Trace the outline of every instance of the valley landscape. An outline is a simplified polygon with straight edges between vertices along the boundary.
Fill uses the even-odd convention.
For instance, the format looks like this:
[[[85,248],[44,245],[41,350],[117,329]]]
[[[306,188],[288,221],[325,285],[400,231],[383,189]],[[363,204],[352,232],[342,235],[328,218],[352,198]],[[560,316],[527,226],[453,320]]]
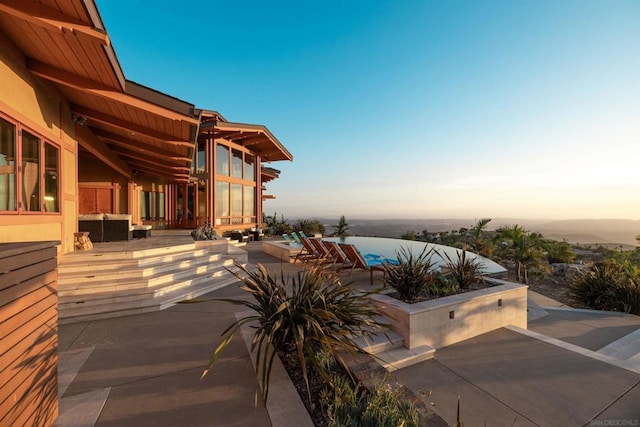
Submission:
[[[636,236],[640,235],[640,220],[612,219],[542,220],[532,220],[517,218],[495,218],[488,224],[488,230],[494,230],[500,227],[518,224],[530,231],[541,233],[546,238],[557,240],[565,240],[573,244],[603,246],[610,248],[617,248],[621,246],[625,251],[637,246]],[[371,236],[398,238],[407,231],[412,231],[421,235],[424,229],[431,233],[456,230],[463,228],[468,228],[475,224],[480,218],[462,219],[458,218],[430,219],[369,219],[347,218],[349,226],[349,234]],[[330,234],[339,219],[317,218],[325,225],[327,234]]]

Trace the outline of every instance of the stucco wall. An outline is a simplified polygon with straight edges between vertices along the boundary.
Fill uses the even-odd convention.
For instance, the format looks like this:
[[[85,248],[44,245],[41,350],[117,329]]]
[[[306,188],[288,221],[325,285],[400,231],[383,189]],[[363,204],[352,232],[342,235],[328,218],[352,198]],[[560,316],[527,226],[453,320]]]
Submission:
[[[408,304],[386,295],[371,295],[372,301],[379,306],[384,316],[390,321],[393,330],[403,337],[405,346],[411,349],[424,345],[438,349],[508,325],[512,325],[527,329],[527,290],[529,286],[493,279],[497,286],[413,304]]]
[[[54,87],[32,75],[25,69],[23,58],[18,58],[4,48],[0,46],[0,111],[34,131],[60,147],[60,214],[20,214],[0,214],[0,242],[50,241],[59,240],[61,244],[58,249],[60,253],[73,251],[73,238],[77,225],[77,187],[76,183],[77,167],[77,143],[75,139],[75,131],[67,101]]]

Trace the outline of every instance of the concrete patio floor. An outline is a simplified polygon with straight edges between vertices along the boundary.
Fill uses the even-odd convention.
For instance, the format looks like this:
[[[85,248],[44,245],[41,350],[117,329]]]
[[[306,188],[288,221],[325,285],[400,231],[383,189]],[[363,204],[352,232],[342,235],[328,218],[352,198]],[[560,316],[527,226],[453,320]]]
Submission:
[[[235,312],[245,309],[213,300],[195,304],[182,304],[160,312],[60,326],[59,330],[61,411],[57,426],[243,426],[299,425],[298,420],[275,419],[273,406],[268,410],[257,397],[258,387],[247,348],[241,336],[236,336],[216,367],[201,381],[200,376],[223,330],[236,319]],[[437,351],[435,358],[395,372],[395,377],[415,392],[432,391],[427,400],[438,415],[455,426],[457,395],[461,398],[462,419],[465,426],[493,425],[606,425],[604,420],[629,420],[640,423],[640,373],[605,362],[618,351],[615,344],[631,337],[640,327],[639,317],[566,310],[554,301],[530,292],[531,311],[530,336],[514,329],[503,328]],[[271,270],[294,275],[300,268],[262,253],[260,243],[254,242],[246,246],[251,264],[262,263]],[[242,296],[243,292],[234,284],[199,299]],[[353,287],[370,289],[368,272],[356,271],[353,276]],[[284,399],[275,402],[276,406],[286,407],[290,403]],[[600,360],[591,356],[599,351],[607,354]],[[536,334],[552,337],[550,342],[542,341]]]

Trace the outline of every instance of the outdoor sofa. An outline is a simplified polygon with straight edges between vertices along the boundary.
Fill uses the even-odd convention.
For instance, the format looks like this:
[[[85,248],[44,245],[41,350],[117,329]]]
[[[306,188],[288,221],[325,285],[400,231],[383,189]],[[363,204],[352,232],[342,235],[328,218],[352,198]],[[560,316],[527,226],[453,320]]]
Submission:
[[[134,231],[137,226],[131,226],[131,215],[127,214],[90,214],[86,215],[79,215],[78,228],[80,232],[89,232],[89,237],[92,242],[127,241],[132,239]],[[145,236],[140,237],[147,237],[145,231]]]

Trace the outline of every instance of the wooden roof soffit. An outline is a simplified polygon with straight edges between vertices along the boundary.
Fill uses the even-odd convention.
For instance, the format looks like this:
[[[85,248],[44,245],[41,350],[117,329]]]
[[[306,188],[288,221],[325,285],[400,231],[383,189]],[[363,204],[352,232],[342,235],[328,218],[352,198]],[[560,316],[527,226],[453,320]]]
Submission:
[[[173,181],[189,181],[189,174],[178,174],[180,173],[173,174],[161,169],[150,167],[146,165],[139,164],[135,166],[135,170],[150,175]]]
[[[35,0],[3,0],[0,3],[0,11],[51,31],[57,31],[63,33],[70,32],[80,37],[84,37],[105,46],[110,46],[110,41],[108,35],[104,31],[94,28],[79,20],[47,6]]]
[[[193,159],[189,157],[180,155],[160,148],[154,145],[147,144],[99,129],[92,129],[93,133],[99,138],[105,140],[108,145],[115,145],[133,151],[135,151],[142,155],[168,160],[186,162],[191,163]]]
[[[137,124],[97,111],[74,104],[71,104],[71,110],[72,112],[102,124],[149,137],[172,144],[189,147],[193,147],[193,142],[178,139],[176,136],[167,134],[158,130],[150,128]]]
[[[186,116],[144,100],[113,89],[113,88],[66,71],[35,60],[29,59],[27,62],[27,67],[30,72],[42,78],[79,91],[144,110],[168,119],[178,120],[193,124],[198,124],[198,120],[193,117]]]
[[[137,153],[122,149],[114,151],[120,156],[125,157],[132,160],[126,161],[131,164],[148,164],[159,169],[165,170],[169,173],[174,173],[171,171],[178,171],[189,172],[190,168],[183,165],[178,165],[169,163],[159,162],[157,160],[140,157],[141,156]]]
[[[79,144],[86,150],[113,169],[128,178],[133,178],[133,172],[126,163],[115,154],[86,127],[78,125],[76,127],[76,134]]]
[[[252,137],[258,138],[252,142],[256,144],[260,142],[269,142],[276,150],[263,151],[259,154],[265,153],[270,154],[280,154],[282,160],[293,160],[293,156],[265,126],[260,125],[215,121],[209,121],[200,124],[200,131],[214,129],[214,135],[216,139],[221,132],[234,132],[238,133],[238,137],[242,134],[247,134],[247,139]],[[234,137],[227,137],[231,140],[234,140]],[[242,144],[242,140],[236,142]]]

